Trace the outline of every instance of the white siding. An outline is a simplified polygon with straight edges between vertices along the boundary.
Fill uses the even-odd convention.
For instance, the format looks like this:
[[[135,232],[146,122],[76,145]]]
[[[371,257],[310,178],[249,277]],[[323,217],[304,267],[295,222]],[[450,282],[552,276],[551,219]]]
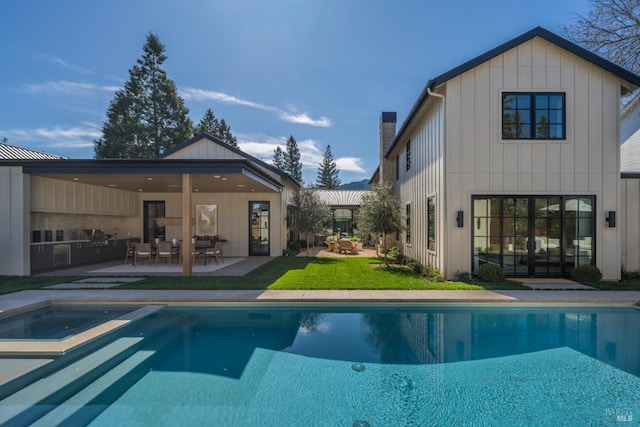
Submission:
[[[390,154],[389,158],[394,159],[396,155],[400,156],[400,170],[399,179],[396,183],[396,193],[402,198],[404,216],[404,205],[411,203],[411,244],[407,245],[405,241],[405,233],[401,233],[399,243],[407,256],[418,259],[424,264],[444,269],[444,258],[445,238],[443,218],[447,215],[443,198],[442,178],[444,153],[443,148],[443,119],[444,105],[439,99],[423,107],[410,129],[406,132],[401,148]],[[436,196],[436,218],[438,222],[436,233],[436,251],[427,250],[427,199],[432,196]],[[411,169],[406,171],[405,143],[411,140]]]
[[[620,227],[608,228],[604,220],[607,211],[618,211],[620,206],[619,187],[619,98],[621,82],[617,77],[543,39],[536,38],[506,52],[450,80],[437,89],[446,96],[446,131],[442,127],[443,101],[431,96],[407,128],[399,144],[389,158],[400,155],[402,173],[395,189],[404,203],[412,203],[412,244],[404,247],[406,255],[442,269],[448,278],[452,278],[455,271],[471,271],[471,196],[476,195],[592,195],[596,197],[596,262],[606,279],[618,279],[620,270]],[[566,140],[559,141],[502,140],[502,94],[506,92],[565,92],[566,114]],[[437,195],[438,249],[434,252],[426,250],[426,198],[432,195]],[[410,140],[412,150],[412,170],[404,173],[404,145]],[[458,209],[464,212],[464,228],[457,228],[455,219]]]
[[[622,230],[620,243],[621,245],[621,264],[626,270],[631,271],[640,270],[640,179],[636,178],[626,178],[621,180],[621,208],[617,219],[619,226]]]
[[[218,235],[227,241],[224,245],[224,256],[248,257],[249,227],[249,201],[270,201],[270,245],[271,256],[280,256],[286,242],[283,238],[286,234],[284,228],[284,219],[286,215],[281,203],[281,193],[192,193],[191,199],[193,216],[196,205],[217,205],[217,221]],[[143,193],[140,198],[138,209],[142,213],[144,201],[165,201],[165,217],[182,217],[182,193]],[[168,225],[165,229],[167,239],[175,238],[180,239],[182,235],[182,225]],[[143,219],[141,215],[138,220],[137,229],[143,230]],[[195,223],[192,217],[192,235],[195,235]]]
[[[619,278],[619,265],[618,228],[607,228],[604,223],[605,211],[618,210],[619,162],[618,117],[620,81],[609,73],[542,39],[533,39],[447,82],[446,204],[448,208],[447,221],[443,223],[450,238],[448,249],[447,270],[448,278],[457,270],[469,271],[471,267],[471,227],[465,226],[460,239],[455,237],[460,231],[450,219],[456,209],[464,209],[467,225],[471,217],[471,196],[475,194],[515,194],[548,195],[571,194],[595,195],[597,209],[596,220],[597,264],[607,279]],[[566,141],[501,140],[502,104],[502,91],[566,92]]]
[[[2,225],[0,227],[0,251],[3,255],[0,259],[0,274],[21,276],[30,274],[29,217],[29,180],[23,175],[21,167],[1,167],[0,172],[0,210],[0,217]]]

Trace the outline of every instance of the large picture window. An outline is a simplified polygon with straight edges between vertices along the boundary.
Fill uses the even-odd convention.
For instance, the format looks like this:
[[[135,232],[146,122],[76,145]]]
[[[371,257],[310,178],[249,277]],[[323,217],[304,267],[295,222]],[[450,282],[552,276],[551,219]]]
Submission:
[[[502,139],[509,139],[560,140],[565,140],[565,93],[535,93],[503,92],[502,97]]]
[[[436,250],[436,202],[435,197],[429,197],[427,201],[427,240],[428,238],[427,247],[428,249],[434,251]]]

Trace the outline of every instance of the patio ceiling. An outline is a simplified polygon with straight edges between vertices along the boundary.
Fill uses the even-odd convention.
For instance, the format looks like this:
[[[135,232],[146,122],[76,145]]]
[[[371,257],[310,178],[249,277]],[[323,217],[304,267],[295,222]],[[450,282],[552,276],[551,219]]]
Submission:
[[[138,192],[182,192],[182,174],[190,174],[192,178],[192,188],[194,192],[222,192],[226,193],[251,192],[280,192],[282,183],[270,173],[246,160],[199,161],[195,160],[65,160],[21,162],[24,173],[67,181]],[[9,164],[12,162],[0,162]]]
[[[33,174],[39,176],[99,186],[116,188],[129,191],[142,192],[165,192],[182,193],[182,174],[156,173],[129,173],[127,174]],[[226,174],[192,174],[192,187],[194,192],[228,193],[249,192],[274,192],[273,186],[267,186],[262,180],[258,181],[251,177],[240,173],[230,173]]]

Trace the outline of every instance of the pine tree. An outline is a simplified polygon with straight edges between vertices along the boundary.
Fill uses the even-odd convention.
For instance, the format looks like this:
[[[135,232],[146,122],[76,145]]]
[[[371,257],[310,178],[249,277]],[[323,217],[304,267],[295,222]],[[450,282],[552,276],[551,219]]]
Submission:
[[[224,119],[221,119],[219,125],[218,137],[224,142],[234,147],[238,148],[236,137],[231,133],[231,129],[226,123]]]
[[[300,159],[300,152],[297,145],[297,142],[291,134],[286,143],[286,149],[283,155],[283,161],[284,165],[283,170],[288,173],[291,177],[299,183],[302,184],[302,165]]]
[[[316,184],[317,188],[326,189],[336,189],[340,186],[340,181],[338,176],[339,172],[331,152],[330,145],[327,145],[322,161],[318,169],[317,179]]]
[[[218,120],[211,109],[207,109],[203,117],[200,121],[196,127],[194,132],[195,134],[206,133],[215,137],[218,133],[219,127],[220,125]]]
[[[143,48],[144,54],[129,71],[130,77],[122,89],[117,91],[107,110],[107,118],[102,127],[103,137],[94,141],[95,158],[148,158],[153,157],[189,139],[192,135],[193,125],[188,116],[188,110],[178,95],[175,83],[169,79],[161,66],[167,58],[164,54],[165,48],[156,35],[150,33]]]
[[[238,146],[236,137],[231,132],[230,128],[226,123],[224,119],[218,120],[211,109],[207,109],[203,117],[197,126],[195,132],[196,134],[205,133],[205,132],[219,139],[227,144],[237,148]]]
[[[283,152],[280,147],[281,146],[277,146],[275,150],[274,148],[273,164],[277,169],[282,170],[284,169],[284,156]]]

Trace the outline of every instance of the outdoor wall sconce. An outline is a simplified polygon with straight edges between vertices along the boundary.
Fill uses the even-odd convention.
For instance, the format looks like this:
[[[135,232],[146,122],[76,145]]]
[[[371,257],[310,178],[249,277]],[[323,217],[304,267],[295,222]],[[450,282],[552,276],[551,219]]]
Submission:
[[[605,219],[605,220],[610,228],[616,227],[616,212],[614,211],[608,211],[607,216]]]
[[[461,211],[457,211],[456,219],[457,227],[459,228],[463,227],[464,219],[463,220],[464,215],[463,211],[459,210]]]

